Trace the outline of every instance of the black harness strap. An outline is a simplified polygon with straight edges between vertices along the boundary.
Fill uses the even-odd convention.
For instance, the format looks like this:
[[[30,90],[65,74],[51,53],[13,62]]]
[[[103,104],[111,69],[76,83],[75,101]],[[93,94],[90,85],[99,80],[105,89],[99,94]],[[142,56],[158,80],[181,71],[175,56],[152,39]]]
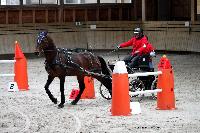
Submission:
[[[98,71],[102,69],[96,69],[86,70],[78,64],[72,61],[71,56],[72,55],[74,51],[70,49],[70,50],[62,48],[63,49],[59,48],[55,49],[57,50],[57,54],[54,60],[50,63],[47,63],[45,60],[45,67],[47,71],[48,71],[48,70],[53,68],[53,66],[58,65],[62,67],[64,69],[72,69],[76,68],[81,72],[88,74],[86,75],[91,75],[88,73]],[[92,57],[91,56],[87,58],[91,60],[91,64],[93,65],[92,61]],[[65,60],[62,59],[62,55],[64,55],[65,59]]]

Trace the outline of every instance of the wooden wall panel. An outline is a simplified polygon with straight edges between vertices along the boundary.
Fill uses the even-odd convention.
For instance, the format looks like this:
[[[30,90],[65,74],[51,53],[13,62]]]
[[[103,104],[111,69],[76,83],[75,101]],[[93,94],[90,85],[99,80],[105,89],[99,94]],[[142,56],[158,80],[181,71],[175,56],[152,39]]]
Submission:
[[[111,20],[115,20],[113,21],[118,20],[119,20],[119,8],[111,8]]]
[[[171,0],[171,20],[190,20],[190,8],[191,10],[190,5],[190,0],[183,0],[185,1],[181,0]]]
[[[105,31],[96,31],[95,36],[95,49],[104,49],[106,46],[106,40],[105,37],[106,39],[106,35]]]
[[[166,39],[165,37],[166,45],[166,50],[175,51],[187,51],[187,47],[188,41],[186,41],[190,38],[188,38],[189,36],[187,35],[190,35],[186,32],[181,32],[181,33],[180,35],[180,31],[175,31],[171,32],[169,31],[166,36],[168,37]]]
[[[75,37],[75,43],[72,42],[73,45],[74,43],[74,47],[77,48],[77,47],[86,48],[87,44],[87,35],[85,31],[77,31],[79,32],[75,32],[74,39]]]
[[[135,2],[136,6],[134,6],[138,9],[136,9],[137,13],[135,14],[137,15],[136,18],[137,20],[141,20],[142,16],[141,13],[142,15],[142,7],[141,9],[142,5],[142,0],[135,0]]]
[[[129,20],[130,20],[130,15],[131,17],[130,13],[131,15],[130,10],[129,8],[122,8],[122,20],[126,21]]]
[[[76,9],[75,14],[75,21],[85,21],[85,10],[83,9]]]
[[[78,48],[101,49],[114,49],[116,45],[129,40],[133,35],[132,29],[138,25],[142,26],[144,30],[144,34],[148,36],[150,42],[154,46],[156,50],[182,51],[189,51],[200,52],[200,35],[199,22],[192,23],[190,28],[184,26],[184,21],[175,21],[171,22],[167,21],[155,22],[150,21],[145,23],[129,21],[115,21],[117,22],[109,21],[99,21],[95,22],[80,22],[83,24],[80,26],[75,26],[74,22],[70,23],[65,23],[62,25],[56,24],[52,25],[44,24],[33,25],[29,24],[20,26],[18,25],[0,25],[1,34],[0,35],[0,43],[1,41],[0,50],[0,54],[13,53],[14,41],[19,41],[22,46],[23,51],[26,53],[30,53],[34,52],[34,49],[38,32],[43,29],[48,29],[50,35],[53,39],[55,43],[58,47],[71,48]],[[96,29],[90,29],[90,25],[93,25],[96,24]],[[132,49],[130,47],[126,49]]]
[[[105,48],[107,49],[111,49],[115,43],[114,37],[115,39],[114,32],[112,31],[106,31],[105,34]]]
[[[73,20],[73,9],[64,9],[64,22],[72,22]]]
[[[96,35],[96,31],[95,30],[91,30],[87,32],[87,45],[89,49],[95,49],[96,47],[96,41],[95,43],[96,38],[95,40]]]
[[[115,30],[111,32],[111,37],[106,39],[107,40],[111,39],[109,38],[113,39],[109,42],[107,42],[107,48],[110,49],[116,48],[116,46],[123,42],[125,42],[124,33],[123,31],[115,31]]]
[[[46,23],[46,13],[45,12],[47,11],[43,10],[36,10],[35,13],[35,22],[38,23]]]
[[[97,10],[95,9],[87,9],[87,17],[88,21],[96,21],[97,19]]]
[[[145,33],[148,37],[149,41],[154,47],[156,50],[165,50],[166,48],[166,33],[163,31],[145,31]],[[160,45],[161,44],[163,45]]]
[[[24,10],[22,13],[22,23],[33,23],[33,11],[31,10]]]
[[[56,10],[48,10],[48,23],[54,23],[58,22],[58,11]]]
[[[10,34],[9,36],[7,35],[1,35],[0,38],[1,43],[0,48],[0,53],[3,54],[14,54],[14,42],[17,41],[20,43],[20,47],[21,47],[23,52],[26,53],[33,53],[35,48],[35,42],[36,34]]]
[[[86,21],[129,21],[131,20],[140,21],[142,17],[142,0],[133,0],[133,4],[94,4],[68,5],[37,5],[15,6],[0,6],[0,24],[12,24],[31,23],[35,24],[36,23],[57,23],[59,17],[59,22],[63,22]],[[190,19],[191,11],[191,0],[146,0],[146,17],[147,21],[156,21],[154,20],[163,21],[161,20],[170,21],[188,21],[192,19]],[[167,10],[163,10],[164,6],[165,8],[167,3]],[[164,15],[164,19],[162,19],[163,17]],[[64,10],[64,12],[61,11]]]
[[[6,11],[5,10],[1,11],[0,9],[0,24],[6,24]]]
[[[158,9],[157,5],[158,1],[159,0],[146,0],[146,4],[147,2],[146,7],[146,19],[152,21],[153,20],[157,20],[158,11],[157,13]]]
[[[8,13],[8,23],[11,24],[19,24],[19,10],[9,10]]]
[[[99,20],[104,21],[108,21],[108,8],[100,8],[99,11]]]
[[[193,32],[189,34],[187,42],[188,42],[187,52],[188,51],[193,51],[200,52],[200,41],[199,36],[200,38],[200,32]]]

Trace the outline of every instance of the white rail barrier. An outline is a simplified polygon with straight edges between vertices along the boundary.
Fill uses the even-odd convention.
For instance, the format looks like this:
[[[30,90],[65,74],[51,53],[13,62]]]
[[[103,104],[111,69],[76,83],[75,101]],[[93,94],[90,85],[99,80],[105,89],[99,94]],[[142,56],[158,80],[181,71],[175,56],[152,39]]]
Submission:
[[[0,63],[4,64],[3,63],[9,64],[14,63],[17,61],[15,60],[0,60]],[[14,77],[16,75],[14,74],[0,74],[0,77]]]
[[[131,96],[141,94],[151,93],[155,93],[162,92],[162,89],[154,89],[156,90],[151,90],[139,91],[133,92],[129,92],[129,95],[133,95]]]
[[[128,74],[128,77],[132,77],[143,76],[156,75],[162,74],[162,71],[159,71],[155,72],[146,72],[140,73]]]
[[[14,74],[0,74],[0,77],[14,77],[16,75]]]
[[[0,63],[15,63],[17,61],[15,60],[0,60]]]
[[[128,77],[133,77],[142,76],[157,75],[163,74],[162,73],[162,71],[158,71],[156,72],[146,72],[140,73],[128,74]],[[129,92],[129,95],[133,95],[131,96],[141,94],[151,93],[155,93],[162,92],[162,89],[156,89],[154,90],[147,90],[143,91]]]

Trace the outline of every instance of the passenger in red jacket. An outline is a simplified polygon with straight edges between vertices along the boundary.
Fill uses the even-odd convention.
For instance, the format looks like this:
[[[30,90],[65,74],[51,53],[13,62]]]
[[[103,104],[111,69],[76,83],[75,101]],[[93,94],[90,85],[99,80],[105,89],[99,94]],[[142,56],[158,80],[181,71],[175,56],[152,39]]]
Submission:
[[[143,34],[143,30],[140,28],[135,28],[134,31],[134,37],[132,38],[128,41],[120,44],[118,47],[119,48],[127,47],[132,46],[132,53],[124,58],[124,62],[127,63],[125,64],[132,68],[136,66],[137,65],[138,65],[139,58],[144,55],[146,55],[150,54],[150,52],[154,51],[154,49],[150,43],[148,41],[147,37]]]

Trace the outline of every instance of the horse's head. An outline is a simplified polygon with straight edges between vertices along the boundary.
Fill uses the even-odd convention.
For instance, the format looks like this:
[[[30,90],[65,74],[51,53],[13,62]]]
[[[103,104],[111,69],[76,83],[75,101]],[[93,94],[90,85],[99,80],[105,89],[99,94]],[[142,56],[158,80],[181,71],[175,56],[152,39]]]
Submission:
[[[35,51],[35,54],[39,56],[40,54],[46,50],[46,51],[51,49],[48,48],[53,47],[50,45],[53,45],[54,47],[53,40],[46,34],[49,34],[45,31],[41,31],[43,32],[40,32],[37,38],[37,43]]]

